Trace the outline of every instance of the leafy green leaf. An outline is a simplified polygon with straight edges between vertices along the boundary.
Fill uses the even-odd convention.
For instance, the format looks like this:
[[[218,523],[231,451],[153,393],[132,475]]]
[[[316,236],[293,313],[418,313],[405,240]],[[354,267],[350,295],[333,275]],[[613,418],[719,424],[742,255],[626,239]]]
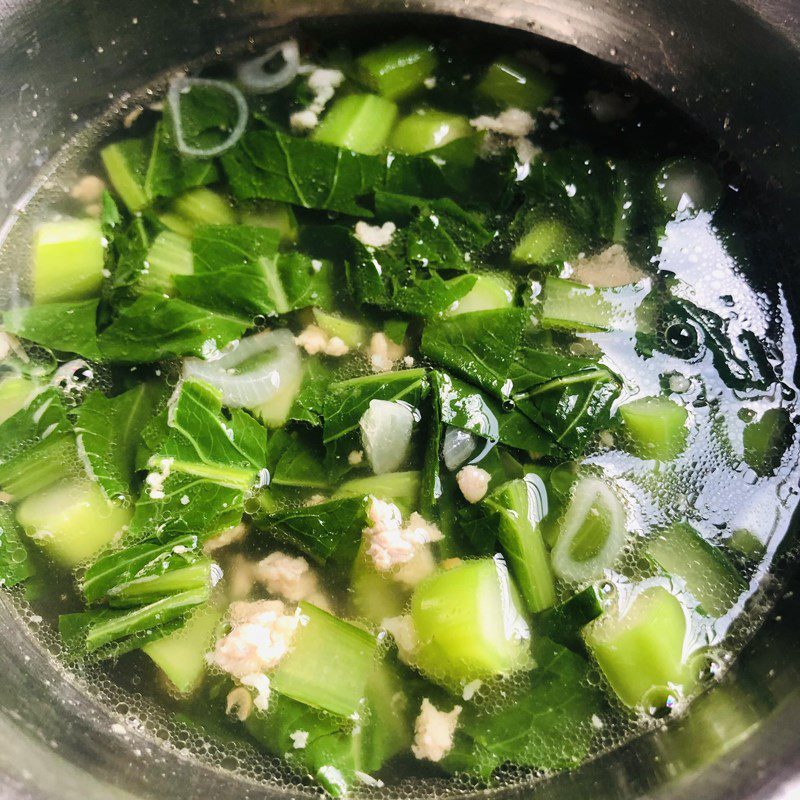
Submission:
[[[262,198],[287,202],[307,208],[325,209],[360,216],[373,216],[368,196],[380,189],[423,197],[441,197],[466,189],[475,155],[474,143],[470,140],[458,140],[440,149],[418,156],[394,154],[370,156],[307,139],[292,137],[275,130],[256,130],[245,134],[240,143],[221,158],[234,195],[240,200]]]
[[[59,629],[68,657],[81,658],[91,654],[95,659],[113,658],[140,647],[147,642],[161,638],[181,626],[186,615],[209,598],[208,587],[177,593],[141,607],[129,609],[113,609],[105,608],[59,616]]]
[[[429,389],[424,368],[401,371],[370,375],[330,384],[324,406],[323,441],[327,448],[329,469],[339,474],[346,470],[346,456],[353,450],[360,449],[359,422],[373,400],[402,401],[417,409]]]
[[[3,314],[3,323],[5,330],[44,347],[62,353],[76,354],[95,361],[102,360],[97,341],[96,322],[98,307],[98,299],[81,301],[52,303],[12,309]]]
[[[585,758],[594,735],[592,716],[603,712],[603,699],[599,690],[588,683],[589,665],[582,657],[559,645],[540,637],[534,647],[535,668],[529,673],[529,679],[519,690],[510,692],[503,707],[469,705],[460,716],[455,749],[442,762],[449,769],[465,769],[485,775],[494,767],[506,762],[544,770],[557,770],[575,767]]]
[[[354,299],[359,303],[427,318],[438,318],[472,289],[477,279],[472,275],[460,275],[446,279],[437,271],[421,267],[407,260],[408,250],[415,234],[411,231],[398,231],[389,247],[379,249],[366,246],[353,236],[352,243],[353,255],[347,264],[347,275]],[[421,245],[417,245],[415,253],[423,251]]]
[[[456,269],[469,271],[475,254],[492,240],[494,234],[483,226],[477,216],[463,209],[451,199],[429,200],[381,191],[375,193],[375,206],[376,216],[407,227],[406,257],[408,261],[432,268]]]
[[[118,550],[102,557],[89,567],[81,581],[81,588],[87,603],[93,604],[104,599],[112,588],[133,579],[149,567],[166,563],[174,556],[200,552],[200,542],[196,535],[186,535],[167,542],[147,541]]]
[[[551,437],[517,410],[504,410],[499,402],[480,390],[445,373],[440,373],[437,383],[440,398],[441,418],[445,424],[462,429],[494,442],[500,442],[512,447],[544,454],[549,452],[553,444]]]
[[[516,308],[466,313],[447,320],[428,323],[425,328],[420,348],[422,353],[433,361],[446,367],[495,396],[505,400],[513,394],[513,385],[508,376],[509,365],[517,351],[527,319],[527,311]]]
[[[324,450],[308,436],[296,431],[287,435],[288,441],[284,442],[283,450],[272,471],[271,485],[290,487],[300,487],[318,489],[325,489],[329,485],[328,476],[324,461]]]
[[[176,298],[166,298],[161,294],[148,292],[141,295],[131,304],[122,308],[115,319],[97,338],[102,360],[120,363],[138,363],[177,358],[189,355],[206,356],[241,336],[250,323],[233,317],[214,313]]]
[[[8,505],[0,505],[0,586],[9,588],[21,583],[31,576],[34,572],[33,566],[29,560],[27,551],[23,542],[24,538],[13,511]]]
[[[235,408],[228,419],[223,413],[220,395],[208,385],[190,380],[183,382],[170,401],[166,415],[166,426],[162,424],[149,426],[144,435],[154,451],[149,460],[152,478],[137,503],[126,541],[133,542],[154,536],[162,540],[181,534],[211,535],[221,529],[238,523],[242,514],[245,495],[251,490],[266,462],[267,433],[261,424],[244,411]],[[158,442],[159,433],[166,436]]]
[[[330,560],[338,564],[349,565],[355,556],[361,539],[363,530],[367,525],[367,511],[368,499],[365,495],[325,501],[314,505],[264,514],[257,514],[253,521],[260,530],[269,531],[308,555],[316,561],[323,564]]]
[[[290,413],[290,419],[307,423],[313,426],[318,426],[322,424],[323,410],[329,387],[334,379],[334,370],[321,357],[310,357],[305,363],[303,381]]]
[[[333,265],[328,261],[315,261],[300,253],[278,254],[280,232],[268,228],[238,225],[199,226],[195,231],[192,244],[195,274],[173,278],[179,293],[184,300],[245,320],[251,320],[257,315],[274,315],[313,305],[331,307],[333,294]]]
[[[114,398],[107,398],[99,391],[90,392],[76,411],[76,429],[78,448],[88,469],[110,500],[130,501],[133,493],[132,487],[137,449],[141,432],[154,413],[161,396],[161,387],[154,384],[141,384]]]

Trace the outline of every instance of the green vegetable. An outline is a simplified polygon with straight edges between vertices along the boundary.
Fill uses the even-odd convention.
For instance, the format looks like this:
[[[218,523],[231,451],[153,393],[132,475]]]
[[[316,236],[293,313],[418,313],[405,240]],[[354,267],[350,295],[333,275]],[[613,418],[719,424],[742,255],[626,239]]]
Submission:
[[[237,216],[228,200],[210,189],[204,188],[195,188],[176,198],[171,205],[170,210],[159,217],[159,221],[175,232],[190,237],[195,228],[200,225],[231,225],[237,223]]]
[[[594,585],[590,585],[564,602],[540,614],[536,619],[537,626],[546,636],[559,644],[579,652],[583,652],[582,628],[600,616],[607,604],[601,589]]]
[[[372,634],[352,624],[338,618],[307,602],[300,602],[299,607],[302,623],[294,637],[292,649],[281,661],[271,679],[273,689],[293,699],[340,716],[348,717],[355,713],[365,692],[366,684],[373,669],[378,642]]]
[[[26,407],[17,412],[0,425],[0,488],[15,500],[23,499],[76,472],[78,462],[74,436],[60,392],[53,388],[48,388],[35,396]]]
[[[313,312],[315,323],[330,337],[338,337],[350,348],[360,348],[369,340],[369,331],[367,327],[358,322],[335,313],[330,313],[318,308],[314,308]]]
[[[470,140],[457,140],[431,153],[412,156],[397,154],[369,156],[308,139],[288,136],[275,130],[257,130],[246,133],[237,146],[223,155],[222,160],[233,194],[240,200],[265,199],[285,202],[308,208],[320,208],[363,217],[372,215],[372,208],[366,199],[373,191],[382,190],[429,198],[443,197],[467,189],[476,149]]]
[[[27,551],[23,541],[23,533],[15,518],[12,509],[6,505],[0,505],[0,583],[3,587],[10,588],[27,580],[35,571],[29,560]]]
[[[84,299],[98,295],[103,280],[104,256],[103,239],[99,221],[91,219],[83,219],[44,223],[37,230],[34,243],[33,298],[36,305]]]
[[[452,316],[479,311],[488,311],[506,308],[514,304],[513,300],[514,294],[496,274],[488,274],[475,275],[475,282],[469,292],[457,301],[456,307],[452,310],[448,309],[447,316]]]
[[[101,557],[89,566],[81,581],[81,588],[87,603],[92,604],[107,600],[110,594],[120,587],[130,584],[140,578],[154,575],[183,567],[192,559],[196,560],[200,558],[200,542],[197,536],[190,534],[173,539],[166,543],[150,540],[115,550]]]
[[[696,679],[687,666],[684,653],[687,630],[686,612],[680,601],[663,587],[657,585],[642,588],[622,611],[607,612],[584,631],[584,638],[610,685],[624,704],[630,707],[658,707],[663,701],[665,691],[675,691],[687,696],[694,689]]]
[[[333,495],[334,499],[342,497],[362,497],[366,495],[371,495],[388,502],[396,504],[404,515],[417,509],[420,486],[420,473],[416,471],[405,471],[352,479],[340,484]]]
[[[214,634],[220,622],[221,615],[218,609],[210,605],[198,609],[182,627],[161,638],[148,642],[142,647],[143,651],[165,675],[174,689],[184,696],[194,691],[201,681],[206,669],[205,657],[210,648]]]
[[[176,554],[173,547],[173,552],[160,564],[149,565],[131,580],[116,585],[108,591],[108,605],[113,608],[124,608],[143,605],[174,594],[212,586],[215,567],[209,558],[198,556],[194,552]]]
[[[436,149],[458,139],[472,136],[475,132],[465,116],[424,108],[418,108],[398,122],[393,131],[388,145],[397,152],[413,155]]]
[[[773,408],[765,411],[758,420],[745,425],[743,433],[744,460],[757,474],[762,476],[772,474],[779,466],[788,443],[794,431],[794,426],[790,419],[788,411],[784,408]]]
[[[327,449],[329,466],[341,473],[349,468],[347,458],[350,452],[361,449],[359,422],[373,400],[402,401],[414,408],[418,407],[428,388],[425,372],[422,368],[371,375],[333,383],[328,386],[324,407],[323,442]]]
[[[578,582],[599,577],[615,563],[627,536],[627,522],[625,510],[614,491],[603,480],[593,477],[586,477],[579,480],[573,488],[571,498],[561,522],[557,541],[552,551],[552,566],[557,575],[564,580]]]
[[[131,521],[131,512],[127,509],[110,503],[96,483],[88,480],[63,483],[31,495],[21,502],[17,508],[17,519],[31,540],[62,566],[70,568],[80,565],[122,535],[124,527]]]
[[[508,561],[511,572],[529,611],[535,613],[551,607],[555,601],[555,592],[553,578],[539,523],[547,513],[547,493],[544,485],[539,477],[532,473],[522,478],[504,484],[494,491],[483,501],[486,508],[498,513],[498,540]]]
[[[184,235],[170,231],[163,231],[153,239],[147,252],[146,259],[147,266],[140,271],[138,283],[146,291],[158,291],[170,294],[174,294],[175,278],[182,275],[191,275],[194,270],[194,263],[191,241]]]
[[[167,411],[145,431],[144,437],[151,454],[148,461],[151,476],[137,503],[126,541],[131,543],[154,535],[162,540],[185,533],[208,535],[240,522],[245,497],[255,485],[266,458],[266,431],[252,416],[239,409],[231,409],[229,417],[223,414],[220,394],[207,385],[194,380],[185,380],[170,400]]]
[[[421,88],[425,79],[431,75],[436,68],[437,60],[435,49],[431,43],[412,37],[408,37],[392,43],[378,47],[360,56],[356,61],[358,79],[365,85],[388,98],[396,100],[406,96]]]
[[[214,225],[196,228],[192,246],[195,267],[194,274],[175,278],[180,296],[191,302],[249,322],[259,314],[272,316],[312,305],[327,307],[332,303],[333,287],[332,265],[327,261],[314,262],[300,253],[278,253],[279,232],[270,228]]]
[[[541,318],[541,323],[544,328],[581,332],[608,331],[651,332],[653,325],[651,314],[652,308],[648,300],[651,291],[649,285],[643,283],[611,288],[597,288],[549,275],[544,282]]]
[[[460,315],[451,319],[425,325],[420,349],[423,354],[435,362],[452,370],[499,399],[507,399],[511,393],[508,378],[508,367],[518,348],[526,321],[526,315],[523,309],[510,308],[501,310],[474,312]]]
[[[413,656],[415,665],[432,680],[448,685],[510,672],[529,666],[528,646],[530,631],[521,611],[516,589],[510,579],[504,561],[498,556],[464,562],[449,570],[437,572],[419,585],[412,596],[410,613],[418,643]]]
[[[104,147],[101,151],[101,157],[109,179],[112,185],[117,193],[131,212],[137,212],[144,208],[150,203],[145,187],[148,154],[145,140],[138,139],[128,139]]]
[[[148,605],[125,610],[105,609],[62,615],[59,619],[59,629],[68,652],[78,656],[94,654],[99,658],[114,657],[138,648],[149,642],[162,638],[178,628],[183,617],[208,600],[209,592],[207,587],[171,595]]]
[[[98,305],[97,299],[83,301],[45,304],[28,307],[10,309],[3,314],[3,325],[5,330],[49,349],[63,353],[74,353],[92,360],[99,360],[101,356],[97,343],[96,320]]]
[[[552,442],[549,436],[520,412],[515,410],[505,411],[500,403],[485,393],[445,373],[439,372],[437,380],[437,389],[439,397],[441,421],[445,424],[465,430],[493,442],[500,442],[509,446],[525,450],[546,453],[552,448]]]
[[[619,411],[624,428],[630,439],[632,451],[641,457],[665,461],[674,459],[685,449],[688,432],[686,425],[688,413],[684,407],[666,397],[644,397],[619,406]]]
[[[240,212],[241,223],[248,226],[269,228],[279,231],[282,243],[292,243],[298,240],[298,223],[291,205],[284,203],[264,201],[256,204],[249,204],[243,207]]]
[[[136,455],[141,432],[154,413],[162,391],[157,385],[142,383],[122,394],[109,399],[98,391],[89,392],[76,411],[76,428],[78,450],[90,468],[93,476],[109,500],[130,502],[134,491],[133,482],[136,469]]]
[[[554,642],[541,637],[533,645],[534,669],[510,690],[499,708],[494,704],[465,704],[456,733],[455,747],[442,762],[447,770],[468,771],[488,780],[492,769],[506,762],[552,771],[574,768],[587,756],[595,734],[593,719],[604,713],[604,703],[601,692],[591,685],[589,666],[585,659]]]
[[[518,241],[511,253],[511,262],[516,266],[525,268],[533,266],[551,266],[561,264],[565,261],[575,258],[584,246],[585,242],[561,219],[553,217],[546,217],[535,220]]]
[[[380,626],[384,619],[391,618],[401,615],[407,604],[411,593],[410,589],[396,580],[391,574],[377,571],[363,544],[354,562],[350,578],[350,600],[355,616]]]
[[[648,542],[647,553],[667,575],[683,580],[688,590],[701,605],[702,611],[714,617],[720,617],[730,610],[747,586],[744,580],[722,550],[707,541],[687,523],[676,523],[658,534]]]
[[[548,102],[554,91],[554,84],[552,80],[531,66],[510,58],[503,58],[492,63],[478,86],[478,92],[496,102],[499,106],[512,107],[534,112]]]
[[[349,565],[355,557],[363,530],[368,525],[366,511],[369,498],[356,496],[330,500],[313,505],[282,511],[273,511],[267,508],[264,513],[257,513],[254,517],[254,523],[260,530],[272,532],[318,562],[323,564],[330,560],[335,563]]]
[[[0,378],[0,425],[26,406],[32,399],[38,388],[38,382],[26,376],[8,372]]]
[[[393,102],[377,95],[369,94],[351,94],[336,100],[312,135],[314,140],[350,150],[361,154],[374,155],[380,153],[386,143],[398,113],[397,107]]]

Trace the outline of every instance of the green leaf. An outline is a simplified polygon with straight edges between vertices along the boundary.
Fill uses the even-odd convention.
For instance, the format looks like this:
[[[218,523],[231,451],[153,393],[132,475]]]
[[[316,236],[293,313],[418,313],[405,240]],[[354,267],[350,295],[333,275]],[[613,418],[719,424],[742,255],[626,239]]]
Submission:
[[[484,775],[494,767],[506,762],[543,770],[569,769],[578,766],[588,753],[594,734],[592,717],[603,712],[603,699],[599,690],[588,683],[590,675],[588,661],[560,645],[539,637],[533,651],[536,666],[529,674],[529,678],[521,688],[510,692],[502,707],[468,705],[460,717],[455,749],[442,761],[445,768],[475,771]]]
[[[311,357],[305,361],[303,381],[290,413],[290,419],[307,423],[313,426],[318,426],[322,424],[323,410],[329,387],[334,380],[334,368],[330,366],[320,357]]]
[[[119,363],[139,363],[178,358],[189,355],[205,356],[238,338],[251,323],[245,320],[214,313],[179,299],[171,299],[157,293],[144,293],[131,304],[122,308],[112,323],[97,338],[102,359]]]
[[[300,253],[279,254],[280,233],[273,229],[240,225],[199,226],[195,231],[192,244],[195,271],[193,275],[176,276],[174,280],[180,296],[187,301],[242,319],[251,320],[257,315],[275,315],[314,305],[326,308],[331,306],[333,297],[333,265],[328,261],[315,261]]]
[[[79,451],[82,455],[92,478],[96,480],[110,500],[131,501],[136,454],[141,432],[155,411],[162,394],[161,387],[154,384],[141,384],[114,398],[107,398],[99,391],[90,392],[76,411],[76,432]]]
[[[136,506],[126,542],[133,542],[154,536],[163,541],[173,536],[188,533],[206,536],[238,523],[241,518],[245,496],[254,486],[266,462],[267,432],[259,422],[242,410],[234,409],[228,418],[222,412],[221,397],[214,389],[198,381],[188,380],[183,382],[170,400],[166,414],[166,427],[163,422],[149,426],[143,434],[153,451],[148,463],[152,474],[163,475],[160,488],[147,485]]]
[[[466,313],[451,319],[427,324],[422,337],[421,352],[433,361],[444,366],[498,398],[505,400],[513,394],[513,386],[508,377],[509,365],[517,351],[528,316],[526,310],[515,308]]]
[[[95,361],[100,360],[101,356],[97,343],[96,322],[98,307],[98,299],[81,301],[52,303],[8,310],[3,316],[3,324],[6,331],[49,349],[62,353],[76,354]]]
[[[13,510],[8,505],[0,505],[0,586],[10,588],[21,583],[34,574],[34,569],[32,564],[29,560],[27,551],[23,543],[23,534],[16,520]]]
[[[409,233],[406,246],[406,256],[409,261],[433,268],[456,269],[470,271],[474,255],[492,241],[493,233],[485,228],[477,216],[463,209],[450,198],[432,200],[380,191],[375,193],[375,209],[377,218],[394,221],[399,227],[406,226]]]
[[[307,435],[303,436],[300,432],[295,431],[286,435],[288,440],[283,443],[283,450],[272,471],[271,486],[298,487],[317,489],[326,489],[329,482],[324,460],[324,450]]]
[[[330,560],[341,565],[350,565],[355,556],[361,539],[363,530],[367,525],[367,508],[369,500],[365,495],[325,501],[314,505],[266,514],[257,514],[253,521],[260,530],[269,531],[311,557],[319,563],[323,564]]]
[[[118,550],[102,557],[89,567],[81,581],[81,588],[87,603],[92,604],[104,599],[112,588],[132,580],[149,567],[167,562],[174,556],[180,556],[190,553],[198,554],[200,550],[198,537],[194,535],[186,535],[167,542],[147,541]]]
[[[370,375],[330,384],[324,406],[323,440],[328,453],[328,468],[341,474],[347,470],[347,456],[351,451],[360,449],[359,422],[373,400],[402,401],[417,409],[428,390],[425,369],[412,369],[374,375]]]
[[[185,616],[209,598],[208,587],[177,593],[141,607],[129,609],[110,609],[106,608],[59,616],[59,630],[68,656],[79,658],[92,654],[95,659],[113,658],[140,647],[147,642],[161,638],[181,626]]]
[[[361,304],[373,305],[386,310],[397,311],[426,318],[438,318],[473,288],[477,279],[472,275],[460,275],[446,279],[437,271],[418,266],[407,259],[409,247],[414,235],[413,231],[402,230],[396,233],[390,246],[383,248],[375,248],[366,246],[353,236],[352,241],[353,256],[347,263],[347,276],[354,299]]]
[[[551,437],[517,410],[504,410],[499,402],[480,390],[445,373],[440,373],[437,383],[439,393],[442,423],[465,430],[494,442],[500,442],[511,447],[546,454],[552,449],[553,443]]]
[[[470,140],[459,140],[437,150],[418,156],[391,154],[370,156],[307,139],[292,137],[275,130],[257,130],[245,134],[240,143],[221,158],[234,195],[240,200],[261,198],[287,202],[307,208],[325,209],[358,216],[373,216],[368,196],[380,189],[423,197],[442,197],[466,189],[475,155],[474,143]]]

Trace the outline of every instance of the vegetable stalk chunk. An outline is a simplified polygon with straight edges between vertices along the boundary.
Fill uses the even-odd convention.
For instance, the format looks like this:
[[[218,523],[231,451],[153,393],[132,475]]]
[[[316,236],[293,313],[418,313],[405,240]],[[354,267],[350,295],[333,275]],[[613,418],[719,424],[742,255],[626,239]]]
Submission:
[[[313,134],[314,140],[368,155],[376,155],[381,151],[389,136],[398,112],[397,107],[393,102],[377,95],[361,94],[345,96],[335,102]]]
[[[674,401],[664,397],[647,397],[632,401],[621,406],[619,411],[624,427],[630,438],[631,448],[640,457],[666,461],[674,459],[685,449],[688,432],[686,425],[688,414],[685,408]]]
[[[473,131],[466,116],[447,113],[421,107],[400,120],[393,130],[389,143],[391,148],[399,152],[414,155],[441,147],[457,139],[473,135]]]
[[[375,637],[366,631],[334,616],[307,602],[301,602],[299,606],[301,624],[294,638],[292,649],[280,662],[271,680],[272,687],[275,691],[311,706],[345,717],[355,714],[364,695],[367,682],[374,666],[377,643]]]
[[[555,86],[551,79],[531,66],[509,58],[503,58],[491,64],[478,87],[478,92],[494,101],[501,106],[518,108],[528,111],[535,111],[549,100],[553,93]]]
[[[30,496],[19,505],[17,512],[18,520],[32,541],[45,550],[64,567],[74,567],[82,563],[122,535],[124,527],[131,521],[131,510],[108,502],[99,486],[92,481],[84,480],[62,484]]]
[[[210,648],[213,636],[221,618],[221,612],[213,606],[206,606],[198,609],[189,619],[184,626],[162,638],[145,644],[141,649],[164,674],[177,692],[183,695],[188,694],[197,688],[205,672],[207,664],[205,657]]]
[[[676,523],[655,536],[648,544],[647,553],[666,574],[684,581],[689,592],[700,602],[702,611],[714,617],[719,617],[729,611],[746,587],[745,581],[723,552],[705,539],[689,525]]]
[[[523,614],[517,592],[502,556],[462,562],[451,569],[438,572],[417,587],[411,599],[411,618],[417,639],[417,646],[413,655],[414,663],[432,680],[447,685],[509,673],[529,665],[528,647],[530,639],[530,630]]]
[[[46,223],[40,226],[36,233],[33,280],[34,303],[40,304],[83,299],[98,295],[102,283],[105,252],[104,240],[99,221],[88,219],[84,220],[69,220]]]
[[[653,586],[638,593],[625,608],[618,612],[607,612],[584,631],[584,639],[610,684],[622,702],[629,707],[646,707],[651,695],[670,690],[688,696],[697,681],[686,664],[684,653],[687,631],[686,611],[678,598],[661,586]]]
[[[406,96],[421,88],[425,79],[429,77],[437,66],[437,57],[433,45],[417,38],[410,37],[374,49],[357,58],[358,75],[361,82],[388,98],[396,100]]]

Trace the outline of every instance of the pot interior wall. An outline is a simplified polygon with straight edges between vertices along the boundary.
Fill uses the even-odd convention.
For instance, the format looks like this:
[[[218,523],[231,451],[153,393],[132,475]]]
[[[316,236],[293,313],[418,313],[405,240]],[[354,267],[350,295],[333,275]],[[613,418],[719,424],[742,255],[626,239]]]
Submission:
[[[0,220],[12,221],[20,198],[61,146],[113,102],[120,102],[169,66],[241,46],[242,42],[288,24],[322,14],[349,25],[342,15],[399,12],[409,28],[427,24],[417,13],[437,13],[439,26],[452,33],[460,16],[490,22],[572,45],[625,69],[674,101],[743,162],[762,191],[762,201],[771,211],[774,234],[796,247],[794,206],[800,196],[797,144],[800,138],[800,54],[782,34],[761,20],[752,1],[747,7],[727,0],[649,0],[590,3],[573,0],[471,0],[384,0],[246,0],[107,3],[100,0],[0,0]],[[800,613],[797,597],[783,599],[774,620],[766,625],[720,689],[735,698],[739,714],[723,719],[714,714],[713,693],[681,722],[602,758],[577,771],[520,794],[550,799],[664,797],[743,798],[774,797],[800,767],[800,696],[796,690],[800,659],[800,640],[791,621]],[[0,769],[4,797],[73,799],[229,797],[257,798],[275,795],[263,786],[248,785],[180,757],[145,734],[117,729],[110,713],[86,698],[80,687],[63,676],[19,623],[10,604],[5,599],[0,606]],[[800,293],[790,280],[786,289],[793,306]]]

